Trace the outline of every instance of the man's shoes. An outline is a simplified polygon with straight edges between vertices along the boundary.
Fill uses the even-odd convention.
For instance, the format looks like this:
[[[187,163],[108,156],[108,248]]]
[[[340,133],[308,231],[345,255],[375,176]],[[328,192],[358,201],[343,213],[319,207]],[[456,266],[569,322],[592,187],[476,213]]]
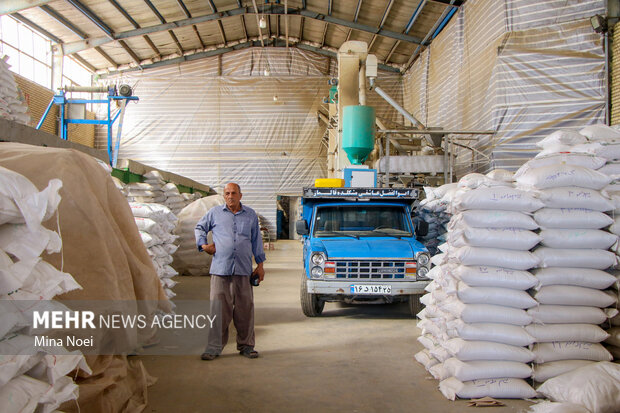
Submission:
[[[239,354],[245,357],[252,359],[254,359],[259,357],[259,353],[257,351],[250,347],[247,347],[242,350],[241,350]]]
[[[201,360],[203,360],[210,361],[220,356],[217,354],[213,354],[205,352],[201,356]]]

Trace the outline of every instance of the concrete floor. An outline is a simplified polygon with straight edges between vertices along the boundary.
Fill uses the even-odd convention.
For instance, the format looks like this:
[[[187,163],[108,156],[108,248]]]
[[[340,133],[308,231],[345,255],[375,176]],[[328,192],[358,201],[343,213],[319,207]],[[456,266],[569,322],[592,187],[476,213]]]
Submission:
[[[306,318],[301,311],[299,301],[299,286],[301,274],[301,246],[299,241],[277,241],[274,250],[267,252],[266,279],[255,291],[256,318],[256,347],[262,357],[252,360],[239,356],[234,345],[234,332],[222,356],[213,361],[201,361],[198,356],[140,356],[150,374],[158,378],[157,383],[149,388],[147,412],[416,412],[431,412],[435,413],[473,411],[464,400],[449,401],[438,391],[438,384],[412,356],[423,347],[415,340],[420,333],[404,304],[391,305],[344,306],[337,303],[327,303],[322,318]],[[178,277],[179,284],[174,288],[179,300],[208,299],[209,277]],[[487,409],[493,412],[525,412],[531,403],[521,400],[503,400],[506,406]]]

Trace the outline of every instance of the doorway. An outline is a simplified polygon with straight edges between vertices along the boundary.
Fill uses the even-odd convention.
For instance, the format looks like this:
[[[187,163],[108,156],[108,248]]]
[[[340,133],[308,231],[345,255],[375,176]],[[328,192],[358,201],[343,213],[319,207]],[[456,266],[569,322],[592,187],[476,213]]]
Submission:
[[[295,222],[300,219],[301,209],[301,197],[297,196],[278,195],[276,200],[277,214],[277,239],[299,239],[295,231]]]

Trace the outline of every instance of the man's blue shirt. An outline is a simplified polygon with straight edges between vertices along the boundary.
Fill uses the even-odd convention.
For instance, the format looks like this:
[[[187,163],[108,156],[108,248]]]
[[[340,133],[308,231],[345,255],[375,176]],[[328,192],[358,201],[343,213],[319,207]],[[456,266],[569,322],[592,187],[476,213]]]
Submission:
[[[241,210],[233,214],[225,205],[212,207],[196,225],[195,234],[198,250],[202,252],[201,245],[207,244],[207,233],[211,231],[216,250],[211,264],[210,273],[214,275],[250,275],[252,271],[252,255],[257,263],[265,261],[265,257],[258,219],[254,210],[241,204]]]

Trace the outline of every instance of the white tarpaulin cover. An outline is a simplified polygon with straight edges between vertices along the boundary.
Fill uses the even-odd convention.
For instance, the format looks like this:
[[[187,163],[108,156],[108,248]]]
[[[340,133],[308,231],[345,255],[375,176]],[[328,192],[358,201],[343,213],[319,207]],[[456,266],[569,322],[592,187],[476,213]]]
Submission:
[[[539,1],[535,0],[470,0],[465,3],[442,32],[418,59],[404,78],[405,107],[428,126],[454,129],[498,131],[494,136],[485,135],[463,136],[478,140],[461,142],[474,147],[479,152],[458,148],[456,171],[459,176],[474,168],[483,171],[496,168],[515,169],[540,150],[534,144],[559,128],[574,129],[603,121],[605,101],[604,72],[604,53],[601,36],[592,30],[589,17],[606,12],[604,0]]]
[[[138,103],[128,105],[124,123],[119,158],[130,158],[154,167],[179,174],[208,185],[220,192],[227,182],[234,181],[240,184],[246,203],[266,218],[272,238],[275,234],[276,216],[276,195],[300,195],[303,187],[312,185],[315,179],[327,177],[326,147],[321,143],[326,125],[318,120],[317,111],[324,105],[322,101],[329,93],[328,79],[336,76],[336,59],[293,48],[257,48],[233,52],[217,57],[125,75],[121,80],[133,86],[135,95],[141,99]],[[377,82],[396,100],[402,102],[402,83],[399,75],[380,72]],[[374,106],[379,118],[396,121],[403,118],[380,97],[373,92],[368,94],[368,104]],[[105,131],[99,130],[97,146],[105,147]],[[263,75],[268,67],[270,76]]]

